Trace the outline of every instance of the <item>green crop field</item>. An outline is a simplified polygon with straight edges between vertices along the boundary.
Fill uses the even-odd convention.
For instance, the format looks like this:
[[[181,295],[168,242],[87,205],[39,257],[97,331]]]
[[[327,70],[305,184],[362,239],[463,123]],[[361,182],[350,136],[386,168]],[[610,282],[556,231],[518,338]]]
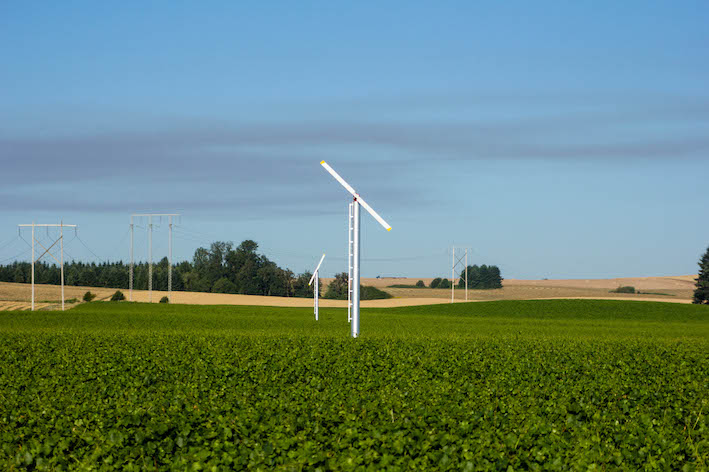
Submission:
[[[345,309],[321,309],[320,322],[315,322],[310,309],[230,306],[198,306],[90,303],[65,312],[1,312],[0,321],[0,470],[506,470],[709,470],[709,306],[616,301],[552,300],[546,301],[507,301],[385,309],[362,309],[361,339],[349,339]]]

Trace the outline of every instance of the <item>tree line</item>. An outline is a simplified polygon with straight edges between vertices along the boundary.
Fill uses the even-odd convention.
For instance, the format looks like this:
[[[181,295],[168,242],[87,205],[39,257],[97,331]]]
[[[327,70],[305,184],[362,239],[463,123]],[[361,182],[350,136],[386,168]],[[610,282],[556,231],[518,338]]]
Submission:
[[[466,279],[465,278],[467,272],[468,288],[473,289],[495,289],[502,288],[502,283],[503,279],[499,267],[492,265],[486,265],[484,264],[480,266],[476,265],[468,266],[460,273],[457,284],[458,288],[465,288]],[[452,287],[452,283],[446,278],[437,277],[432,280],[429,286],[431,288],[447,289]],[[420,280],[414,285],[391,285],[392,288],[426,288],[424,281]]]
[[[188,291],[294,297],[314,297],[314,287],[308,285],[312,273],[295,274],[291,270],[282,268],[262,254],[257,253],[258,244],[251,240],[245,240],[235,248],[232,242],[216,241],[207,248],[201,247],[196,250],[192,260],[172,265],[172,289],[176,291]],[[129,289],[129,264],[122,262],[87,263],[78,261],[65,262],[65,285]],[[16,262],[6,265],[0,265],[0,282],[30,283],[31,279],[31,264],[27,262]],[[60,284],[60,267],[41,262],[35,264],[35,282],[39,284]],[[167,257],[153,265],[152,286],[154,290],[167,291],[168,265]],[[134,263],[134,289],[148,289],[149,267],[148,262]]]

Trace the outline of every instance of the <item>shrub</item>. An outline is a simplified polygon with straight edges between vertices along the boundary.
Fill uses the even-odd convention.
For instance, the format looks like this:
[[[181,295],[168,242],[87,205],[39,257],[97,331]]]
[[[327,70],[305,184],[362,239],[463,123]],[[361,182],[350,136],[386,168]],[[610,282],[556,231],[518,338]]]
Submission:
[[[440,277],[436,277],[438,278],[434,278],[430,284],[430,288],[438,288],[442,280]]]
[[[89,291],[88,291],[84,294],[83,299],[86,302],[90,302],[97,296]]]
[[[169,303],[169,298],[166,296],[164,296],[160,299],[159,303]]]
[[[120,301],[125,300],[125,298],[124,294],[120,291],[116,291],[111,297],[110,301]]]
[[[628,293],[632,294],[636,293],[636,289],[632,286],[623,286],[611,291],[613,293]]]
[[[425,283],[421,280],[419,280],[418,282],[417,280],[416,287],[421,288],[425,288]]]
[[[446,289],[451,287],[451,285],[450,281],[446,278],[443,278],[438,285],[438,288]]]
[[[394,297],[387,292],[386,292],[375,287],[369,286],[360,286],[360,299],[365,300],[388,299]]]

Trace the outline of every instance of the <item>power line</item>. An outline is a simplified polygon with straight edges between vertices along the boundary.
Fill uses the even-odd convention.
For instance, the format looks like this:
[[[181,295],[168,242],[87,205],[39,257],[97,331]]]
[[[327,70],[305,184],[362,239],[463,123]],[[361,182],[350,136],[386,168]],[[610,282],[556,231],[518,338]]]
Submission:
[[[212,242],[221,239],[215,236],[191,230],[182,227],[174,229],[175,233],[180,233],[179,239],[200,244],[204,244],[208,248]],[[364,261],[375,262],[392,262],[415,261],[438,258],[444,253],[440,251],[435,253],[430,253],[425,255],[396,257],[368,258],[360,258]],[[304,260],[313,260],[312,254],[307,254],[280,249],[266,248],[263,251],[276,257],[285,257],[296,258]],[[214,241],[207,241],[197,237],[190,233],[208,236],[215,238]],[[327,259],[339,261],[346,261],[348,257],[329,256]]]
[[[221,238],[215,235],[202,232],[189,229],[189,228],[180,227],[181,232],[190,233],[202,237],[206,237],[214,239],[216,241],[221,239]]]
[[[67,252],[65,247],[64,252],[64,253],[71,258],[72,262],[76,261],[76,260],[68,251]]]
[[[0,259],[0,263],[5,263],[3,262],[9,261],[15,259],[15,261],[18,257],[27,255],[27,254],[31,252],[31,249],[25,249],[24,251],[14,256],[1,260]]]
[[[0,245],[0,250],[2,250],[8,247],[12,244],[16,242],[18,239],[18,237],[17,236],[10,240],[9,240],[1,246]]]
[[[115,256],[119,251],[123,249],[122,246],[123,243],[130,232],[129,228],[122,236],[118,243],[114,246],[114,250],[110,253],[110,256]]]
[[[105,259],[99,256],[77,235],[75,239],[76,239],[100,262],[109,262]]]
[[[175,233],[180,234],[180,239],[205,245],[209,246],[217,240],[209,242],[206,240],[202,239],[186,232],[182,229],[174,228]]]

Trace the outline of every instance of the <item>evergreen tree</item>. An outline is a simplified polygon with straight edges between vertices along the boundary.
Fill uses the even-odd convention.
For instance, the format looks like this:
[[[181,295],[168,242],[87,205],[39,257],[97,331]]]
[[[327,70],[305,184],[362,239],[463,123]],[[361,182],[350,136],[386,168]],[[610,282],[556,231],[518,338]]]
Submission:
[[[23,283],[27,282],[24,271],[22,265],[18,264],[17,264],[15,269],[14,272],[14,276],[12,281],[18,283]]]
[[[699,262],[699,270],[698,277],[696,280],[696,287],[693,298],[693,303],[698,304],[709,304],[709,247],[702,257]]]

